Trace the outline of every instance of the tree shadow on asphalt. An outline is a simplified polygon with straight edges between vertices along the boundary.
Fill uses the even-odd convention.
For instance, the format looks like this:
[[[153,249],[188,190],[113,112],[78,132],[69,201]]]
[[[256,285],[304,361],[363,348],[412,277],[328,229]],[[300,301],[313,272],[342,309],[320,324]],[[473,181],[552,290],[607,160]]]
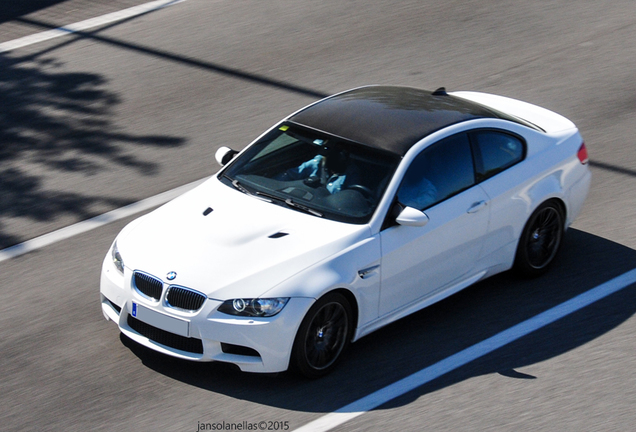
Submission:
[[[75,72],[62,72],[54,61],[33,59],[9,58],[0,55],[0,140],[0,202],[0,248],[25,240],[3,230],[2,218],[18,217],[40,222],[53,220],[63,214],[70,214],[81,220],[95,215],[90,209],[97,204],[118,207],[130,203],[124,200],[65,191],[45,190],[42,174],[47,172],[95,174],[100,171],[119,167],[136,170],[143,175],[154,175],[158,169],[156,165],[132,156],[128,150],[133,146],[169,147],[183,145],[186,139],[166,136],[141,136],[119,132],[111,119],[112,110],[120,101],[118,95],[108,90],[106,81],[100,74]]]
[[[177,360],[151,351],[122,336],[121,340],[147,367],[181,382],[213,392],[270,406],[301,412],[331,412],[465,349],[593,288],[631,269],[636,259],[636,251],[587,233],[570,228],[567,234],[564,247],[549,273],[537,279],[523,280],[509,273],[499,275],[477,284],[443,301],[388,326],[364,338],[352,345],[339,367],[330,375],[317,380],[307,380],[288,373],[265,375],[243,373],[221,363],[199,363]],[[380,409],[405,405],[421,396],[476,376],[497,373],[511,379],[540,379],[515,370],[559,356],[606,334],[636,313],[636,287],[624,289],[441,377],[384,405]]]
[[[68,192],[44,192],[42,176],[20,166],[20,159],[34,161],[45,169],[66,172],[83,172],[90,174],[105,169],[106,165],[133,168],[146,175],[152,175],[159,166],[129,156],[125,149],[133,145],[172,146],[181,145],[186,141],[182,138],[159,136],[136,136],[115,132],[115,127],[109,119],[110,112],[119,101],[118,96],[106,89],[104,77],[90,73],[67,73],[55,72],[55,63],[50,60],[42,60],[43,55],[85,38],[98,42],[211,72],[315,98],[326,97],[322,92],[216,64],[99,35],[101,31],[137,18],[131,17],[90,32],[77,32],[57,45],[45,49],[34,55],[13,59],[0,54],[0,103],[4,110],[0,114],[0,142],[4,143],[0,151],[0,199],[4,205],[0,208],[0,249],[26,240],[3,230],[2,219],[12,217],[27,218],[38,221],[51,221],[62,214],[71,214],[81,220],[95,215],[89,209],[97,203],[115,208],[131,202]],[[59,24],[21,16],[14,21],[45,29],[58,28]],[[21,12],[16,9],[11,16]]]

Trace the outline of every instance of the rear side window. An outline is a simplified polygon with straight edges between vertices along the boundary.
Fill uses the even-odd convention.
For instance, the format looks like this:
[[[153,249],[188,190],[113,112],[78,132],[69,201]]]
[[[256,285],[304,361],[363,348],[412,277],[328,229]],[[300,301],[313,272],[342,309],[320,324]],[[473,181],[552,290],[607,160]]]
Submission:
[[[500,172],[517,163],[523,159],[525,155],[525,145],[522,140],[515,136],[502,132],[489,130],[475,132],[471,134],[475,149],[478,181],[482,181]]]

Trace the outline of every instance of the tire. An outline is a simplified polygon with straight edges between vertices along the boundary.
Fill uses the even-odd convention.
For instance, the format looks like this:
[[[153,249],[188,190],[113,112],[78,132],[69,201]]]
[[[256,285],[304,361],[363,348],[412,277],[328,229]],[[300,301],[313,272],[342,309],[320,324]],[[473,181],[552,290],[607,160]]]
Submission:
[[[527,277],[535,277],[545,273],[554,259],[561,245],[564,232],[564,216],[560,205],[554,201],[547,201],[539,206],[531,215],[526,224],[520,238],[515,258],[514,269],[521,275]]]
[[[292,350],[291,361],[291,366],[294,371],[309,378],[318,378],[331,372],[341,358],[343,353],[349,344],[353,327],[351,307],[345,297],[337,293],[330,293],[319,299],[309,310],[302,322],[297,333]]]

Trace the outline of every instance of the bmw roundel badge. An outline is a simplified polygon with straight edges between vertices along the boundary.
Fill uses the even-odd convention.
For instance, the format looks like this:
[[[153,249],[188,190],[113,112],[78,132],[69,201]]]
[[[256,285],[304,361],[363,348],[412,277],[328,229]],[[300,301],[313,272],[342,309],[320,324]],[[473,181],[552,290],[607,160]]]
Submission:
[[[167,279],[171,281],[175,279],[177,275],[178,274],[174,271],[170,271],[172,272],[167,273]]]

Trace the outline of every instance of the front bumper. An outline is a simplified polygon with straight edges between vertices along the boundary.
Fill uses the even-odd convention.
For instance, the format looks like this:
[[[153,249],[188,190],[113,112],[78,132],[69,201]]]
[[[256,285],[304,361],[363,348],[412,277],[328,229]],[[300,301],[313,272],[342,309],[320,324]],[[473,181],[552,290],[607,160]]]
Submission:
[[[123,276],[114,268],[109,252],[103,261],[100,285],[101,306],[104,317],[117,323],[122,333],[137,342],[156,351],[175,357],[195,361],[220,361],[235,364],[243,371],[267,373],[285,371],[288,367],[294,338],[304,316],[315,300],[311,298],[292,298],[278,315],[267,318],[234,317],[217,311],[222,301],[207,299],[201,309],[193,313],[168,307],[163,300],[165,285],[161,301],[152,301],[139,294],[132,286],[132,270],[126,268]]]

